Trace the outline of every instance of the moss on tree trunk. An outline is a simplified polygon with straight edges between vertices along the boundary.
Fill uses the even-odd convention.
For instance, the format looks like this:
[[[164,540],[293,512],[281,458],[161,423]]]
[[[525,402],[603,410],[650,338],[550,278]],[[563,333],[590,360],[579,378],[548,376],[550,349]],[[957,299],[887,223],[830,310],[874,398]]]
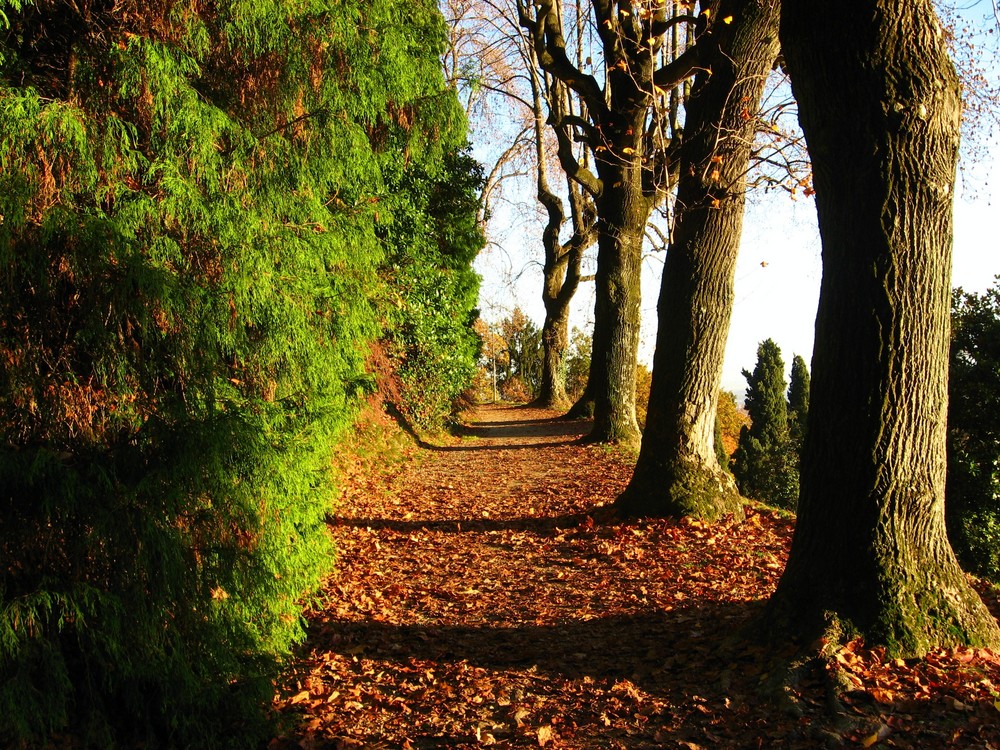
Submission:
[[[855,0],[834,4],[787,0],[782,7],[782,41],[814,167],[824,266],[814,352],[811,401],[804,449],[799,515],[788,565],[770,605],[770,620],[810,640],[831,614],[897,654],[918,655],[938,646],[1000,644],[998,626],[967,582],[946,539],[944,520],[945,439],[953,191],[961,109],[959,86],[930,0]]]
[[[681,150],[681,163],[673,241],[668,252],[658,302],[659,323],[646,428],[634,476],[618,503],[619,512],[629,515],[678,516],[691,515],[714,520],[726,514],[743,512],[733,478],[719,466],[714,445],[716,409],[734,294],[734,274],[741,233],[748,162],[756,122],[746,115],[757,107],[766,77],[777,54],[778,0],[729,4],[722,13],[734,21],[713,34],[708,70],[698,76],[687,109],[686,137]]]

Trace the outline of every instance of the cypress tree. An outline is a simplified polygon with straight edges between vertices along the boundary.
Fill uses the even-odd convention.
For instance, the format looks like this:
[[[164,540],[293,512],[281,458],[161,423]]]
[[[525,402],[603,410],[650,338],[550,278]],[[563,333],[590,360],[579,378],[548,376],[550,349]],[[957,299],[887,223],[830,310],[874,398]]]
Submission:
[[[792,364],[788,394],[788,409],[789,431],[796,456],[800,455],[806,431],[809,400],[810,379],[807,366],[803,358],[799,355],[795,355]]]
[[[362,387],[368,342],[379,334],[379,209],[394,175],[408,162],[430,166],[463,138],[460,110],[440,79],[444,24],[431,0],[209,2],[0,2],[0,285],[0,613],[0,744],[42,743],[55,732],[72,731],[87,745],[214,747],[249,744],[280,660],[301,635],[300,602],[329,568],[332,552],[323,519],[335,491],[328,460],[338,436],[349,425]]]
[[[798,490],[797,471],[789,433],[787,407],[785,396],[784,366],[779,347],[769,338],[759,345],[756,365],[752,373],[742,370],[748,386],[745,404],[751,420],[751,426],[742,428],[738,447],[733,456],[733,471],[741,493],[748,497],[787,507],[795,506]]]

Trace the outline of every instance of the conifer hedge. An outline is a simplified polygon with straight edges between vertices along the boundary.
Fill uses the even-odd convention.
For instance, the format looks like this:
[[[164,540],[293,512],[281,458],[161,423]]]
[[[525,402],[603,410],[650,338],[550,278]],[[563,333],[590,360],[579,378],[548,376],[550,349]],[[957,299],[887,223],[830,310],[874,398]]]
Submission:
[[[257,736],[275,669],[301,634],[300,601],[330,568],[332,549],[322,521],[336,490],[329,459],[369,379],[363,370],[369,342],[385,332],[386,245],[378,235],[390,194],[408,168],[435,175],[463,139],[463,116],[439,73],[444,24],[431,0],[175,0],[0,0],[0,744],[41,744],[69,731],[91,746],[245,747]]]

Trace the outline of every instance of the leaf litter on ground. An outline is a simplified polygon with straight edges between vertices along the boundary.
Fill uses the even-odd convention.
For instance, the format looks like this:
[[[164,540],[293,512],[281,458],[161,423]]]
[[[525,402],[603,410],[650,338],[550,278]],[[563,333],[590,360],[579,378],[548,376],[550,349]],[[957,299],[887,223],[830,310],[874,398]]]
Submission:
[[[794,711],[782,708],[763,690],[769,654],[739,633],[760,611],[784,567],[794,521],[762,506],[748,506],[746,520],[708,525],[695,520],[600,521],[631,475],[630,459],[604,447],[578,444],[587,424],[560,420],[551,412],[521,407],[485,406],[473,413],[463,436],[445,445],[411,448],[399,464],[376,473],[372,461],[355,475],[329,525],[338,545],[338,567],[307,614],[310,634],[274,703],[290,727],[270,744],[272,750],[368,748],[658,748],[971,747],[1000,749],[1000,659],[988,650],[962,649],[935,652],[920,660],[894,660],[853,640],[788,687]],[[996,590],[979,586],[988,604],[998,612]],[[831,701],[830,684],[844,687]]]

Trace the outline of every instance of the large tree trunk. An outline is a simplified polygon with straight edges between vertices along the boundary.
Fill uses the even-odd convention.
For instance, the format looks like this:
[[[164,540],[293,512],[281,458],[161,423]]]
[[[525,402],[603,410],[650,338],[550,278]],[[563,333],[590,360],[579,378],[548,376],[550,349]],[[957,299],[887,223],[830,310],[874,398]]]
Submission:
[[[784,0],[782,42],[813,164],[824,264],[813,361],[813,388],[804,450],[798,520],[789,562],[768,610],[773,621],[810,640],[830,615],[851,623],[873,643],[885,644],[895,654],[920,654],[938,645],[1000,644],[998,627],[962,574],[946,538],[944,520],[945,439],[953,192],[960,120],[960,90],[930,0],[845,0],[839,3]]]
[[[545,262],[543,270],[543,302],[546,313],[542,329],[543,365],[539,393],[534,405],[546,408],[566,408],[569,402],[565,382],[565,355],[568,347],[570,304],[581,280],[581,266],[584,252],[593,243],[595,214],[592,200],[584,196],[580,187],[567,178],[573,234],[566,244],[559,243],[559,229],[562,223],[561,200],[558,213],[549,207],[550,203],[543,200],[548,209],[549,221],[543,237],[545,252]],[[553,223],[558,216],[558,227]]]
[[[734,298],[734,276],[742,229],[747,171],[756,122],[752,115],[757,110],[764,84],[778,51],[779,0],[729,1],[719,13],[735,18],[728,28],[716,34],[709,71],[698,75],[687,109],[673,236],[664,268],[658,305],[659,322],[646,429],[633,478],[617,505],[623,515],[696,516],[712,520],[729,513],[742,515],[741,502],[732,476],[719,466],[714,446],[714,428],[724,355]]]
[[[635,411],[636,369],[641,313],[640,279],[643,241],[652,203],[642,190],[641,165],[599,162],[599,171],[606,190],[598,199],[598,249],[595,314],[591,374],[594,402],[594,425],[587,439],[593,442],[607,442],[635,448],[639,447],[640,435]],[[639,150],[627,142],[612,150],[616,154],[626,149]]]

